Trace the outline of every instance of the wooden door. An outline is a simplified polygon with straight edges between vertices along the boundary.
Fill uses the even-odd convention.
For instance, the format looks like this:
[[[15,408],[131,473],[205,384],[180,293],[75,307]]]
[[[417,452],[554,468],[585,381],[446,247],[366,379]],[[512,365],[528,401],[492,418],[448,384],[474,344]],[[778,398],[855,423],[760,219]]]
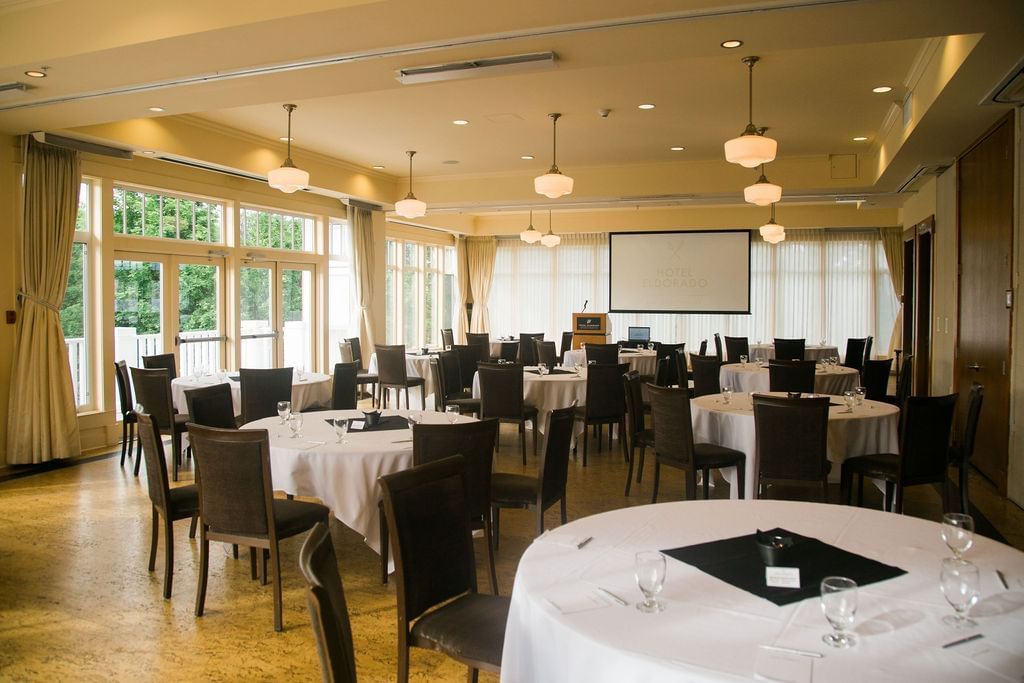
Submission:
[[[1013,245],[1013,121],[1010,115],[958,159],[958,208],[960,281],[959,294],[958,384],[961,410],[965,408],[971,384],[977,381],[985,386],[985,396],[972,463],[1006,495],[1007,478],[1009,403],[1009,384],[1012,312],[1007,298],[1012,286],[1011,276]]]

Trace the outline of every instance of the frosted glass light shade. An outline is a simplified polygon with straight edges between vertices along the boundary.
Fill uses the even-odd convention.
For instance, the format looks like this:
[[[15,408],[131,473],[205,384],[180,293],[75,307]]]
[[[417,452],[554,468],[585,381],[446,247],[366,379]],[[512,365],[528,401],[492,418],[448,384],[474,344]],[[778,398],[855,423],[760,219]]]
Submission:
[[[520,237],[521,241],[531,244],[541,241],[543,235],[532,226],[520,233]]]
[[[426,203],[417,199],[410,193],[406,198],[400,201],[395,204],[395,210],[398,215],[407,218],[415,218],[424,216],[427,208]]]
[[[759,229],[760,235],[764,238],[777,235],[784,232],[784,226],[772,222],[762,225]]]
[[[760,206],[767,206],[777,202],[781,199],[782,193],[782,187],[766,181],[760,182],[749,186],[744,189],[744,193],[745,201]]]
[[[308,187],[310,177],[309,173],[292,165],[291,166],[290,159],[283,166],[271,170],[268,174],[268,183],[270,187],[277,189],[285,193],[293,193],[298,190]]]
[[[535,192],[552,199],[567,195],[572,192],[574,184],[574,179],[559,172],[548,172],[547,174],[536,177],[534,181],[535,187]]]
[[[774,244],[778,243],[785,240],[785,232],[784,230],[779,233],[770,237],[765,237],[764,240],[769,243]]]
[[[763,163],[769,163],[775,159],[777,150],[777,143],[774,139],[754,134],[744,134],[724,142],[725,157],[729,163],[736,163],[747,168],[753,168]]]
[[[543,245],[547,247],[552,248],[558,245],[561,241],[561,237],[553,233],[549,232],[542,237],[540,241]]]

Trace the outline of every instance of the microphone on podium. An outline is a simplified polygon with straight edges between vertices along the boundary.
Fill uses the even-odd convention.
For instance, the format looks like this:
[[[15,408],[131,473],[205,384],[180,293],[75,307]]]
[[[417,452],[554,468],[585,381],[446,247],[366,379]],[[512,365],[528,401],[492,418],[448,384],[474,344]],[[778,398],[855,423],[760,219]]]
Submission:
[[[583,305],[583,306],[580,312],[585,312],[587,306],[589,302],[589,299],[587,299]]]

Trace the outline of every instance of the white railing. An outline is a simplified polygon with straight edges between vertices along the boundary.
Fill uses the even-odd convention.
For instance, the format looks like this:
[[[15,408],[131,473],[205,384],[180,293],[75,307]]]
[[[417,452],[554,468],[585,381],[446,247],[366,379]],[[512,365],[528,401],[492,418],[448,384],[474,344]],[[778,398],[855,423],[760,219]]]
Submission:
[[[76,405],[85,405],[89,402],[88,389],[88,362],[84,338],[65,338],[71,374]]]
[[[179,344],[180,374],[184,376],[190,375],[196,370],[203,372],[215,372],[221,369],[220,352],[221,340],[203,342],[189,342]],[[218,333],[214,331],[202,331],[200,332],[184,332],[179,335],[181,340],[200,339],[207,337],[219,337]]]

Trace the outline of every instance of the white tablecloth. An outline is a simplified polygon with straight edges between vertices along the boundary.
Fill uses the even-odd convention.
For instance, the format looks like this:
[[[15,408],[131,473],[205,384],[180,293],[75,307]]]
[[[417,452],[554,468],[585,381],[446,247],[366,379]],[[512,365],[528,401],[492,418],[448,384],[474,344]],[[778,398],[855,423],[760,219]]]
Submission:
[[[862,405],[854,407],[853,413],[845,413],[845,406],[830,406],[827,441],[827,457],[833,464],[831,479],[839,481],[841,463],[848,457],[877,453],[898,453],[897,427],[900,409],[890,404],[866,400]],[[739,450],[746,454],[745,471],[745,497],[750,500],[755,496],[758,467],[756,452],[755,426],[751,396],[747,394],[733,394],[729,405],[724,404],[721,394],[712,394],[691,400],[691,413],[695,442],[711,443]],[[731,496],[736,499],[738,492],[735,483],[735,468],[720,471],[731,485]]]
[[[406,353],[406,371],[407,377],[419,377],[424,378],[423,396],[426,402],[422,401],[419,387],[409,389],[409,408],[416,410],[434,410],[433,396],[435,389],[433,375],[430,370],[430,363],[431,355],[413,354]],[[376,353],[372,353],[370,358],[370,362],[367,369],[370,374],[378,374],[378,365]],[[406,391],[402,390],[402,397]]]
[[[639,350],[634,352],[620,352],[618,357],[619,363],[628,363],[631,370],[637,371],[640,375],[654,377],[656,368],[657,355],[655,351],[647,350]],[[587,365],[585,349],[574,349],[566,352],[564,364],[570,367],[574,365]]]
[[[967,657],[967,645],[942,650],[941,646],[975,632],[985,633],[981,645],[996,646],[1018,657],[1024,656],[1024,553],[980,536],[966,556],[981,568],[981,600],[971,611],[980,628],[962,631],[943,624],[941,617],[952,612],[938,588],[939,560],[949,555],[935,522],[856,507],[782,501],[713,501],[668,503],[622,509],[577,520],[532,543],[520,560],[512,594],[501,667],[501,680],[506,683],[701,681],[753,680],[760,645],[776,645],[824,654],[811,662],[814,682],[918,682],[1004,681]],[[668,558],[665,584],[660,598],[666,609],[658,614],[643,614],[632,606],[642,598],[633,578],[634,553],[640,550],[667,549],[742,535],[777,526],[904,569],[908,574],[860,588],[855,627],[860,643],[848,650],[831,649],[820,640],[830,629],[815,598],[781,607],[723,582],[687,564]],[[564,615],[547,600],[592,596],[597,585],[631,602],[627,607],[611,603],[591,610]],[[584,548],[565,547],[551,541],[573,537],[594,537]],[[1007,574],[1018,589],[1006,592],[997,580],[996,568]]]
[[[839,355],[837,346],[828,345],[805,345],[805,349],[804,360],[820,360],[823,358]],[[774,344],[749,344],[750,358],[748,359],[752,361],[758,359],[766,361],[775,358]],[[729,361],[739,361],[730,357]]]
[[[542,377],[535,373],[533,368],[524,369],[524,400],[526,404],[532,405],[538,409],[538,428],[541,433],[545,432],[550,413],[556,409],[567,407],[575,400],[578,406],[585,405],[586,389],[586,372],[584,368],[580,374],[549,374]],[[474,398],[480,398],[479,373],[475,373],[471,391]]]
[[[305,372],[301,380],[295,375],[293,381],[291,402],[294,408],[301,411],[315,406],[330,405],[333,381],[331,376],[321,373]],[[228,379],[232,375],[237,376],[237,371],[219,375],[206,375],[198,378],[188,377],[178,377],[171,381],[172,399],[175,409],[183,414],[188,412],[185,391],[192,389],[228,382],[231,387],[233,406],[236,415],[240,414],[240,381]]]
[[[770,380],[768,367],[759,367],[756,363],[738,364],[740,363],[722,365],[720,372],[720,386],[729,387],[738,392],[768,392],[770,388]],[[842,395],[845,391],[854,389],[860,382],[860,375],[856,369],[839,366],[824,368],[818,366],[815,375],[814,389],[816,393]]]

